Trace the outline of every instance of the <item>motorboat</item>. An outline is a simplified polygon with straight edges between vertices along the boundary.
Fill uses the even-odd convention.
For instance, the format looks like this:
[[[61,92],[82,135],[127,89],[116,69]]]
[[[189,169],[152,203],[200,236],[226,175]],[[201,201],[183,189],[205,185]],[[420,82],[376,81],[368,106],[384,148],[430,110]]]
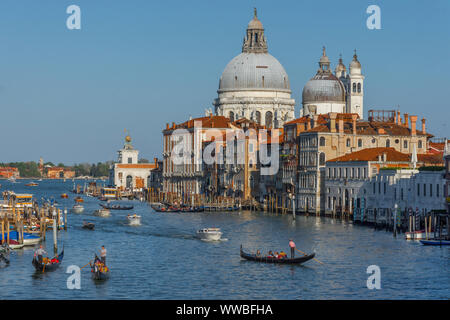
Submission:
[[[95,210],[93,214],[93,215],[103,217],[109,217],[111,214],[110,210],[103,208],[101,209]]]
[[[130,225],[140,225],[141,223],[141,216],[134,214],[133,215],[129,215],[128,214],[127,219]]]
[[[71,210],[74,213],[82,213],[84,211],[84,207],[82,205],[78,204],[77,204],[73,206]]]
[[[222,233],[220,230],[220,228],[204,228],[197,231],[197,236],[201,239],[203,240],[216,241],[220,240]]]
[[[92,230],[94,230],[95,226],[95,224],[90,222],[83,221],[83,223],[82,228]]]

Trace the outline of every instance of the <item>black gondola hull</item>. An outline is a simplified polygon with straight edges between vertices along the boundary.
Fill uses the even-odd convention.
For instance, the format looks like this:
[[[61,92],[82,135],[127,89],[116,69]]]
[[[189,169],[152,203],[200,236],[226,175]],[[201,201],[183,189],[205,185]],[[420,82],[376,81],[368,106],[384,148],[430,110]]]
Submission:
[[[58,255],[57,259],[60,261],[58,263],[54,263],[49,265],[45,265],[41,263],[40,264],[34,256],[32,263],[36,270],[36,271],[41,272],[50,272],[56,270],[60,265],[63,259],[64,255],[64,250]]]
[[[280,264],[299,264],[304,263],[314,258],[315,257],[315,253],[314,253],[300,257],[294,258],[283,258],[283,259],[264,257],[259,257],[255,255],[246,253],[241,248],[240,252],[240,256],[245,259],[251,261],[267,263]]]

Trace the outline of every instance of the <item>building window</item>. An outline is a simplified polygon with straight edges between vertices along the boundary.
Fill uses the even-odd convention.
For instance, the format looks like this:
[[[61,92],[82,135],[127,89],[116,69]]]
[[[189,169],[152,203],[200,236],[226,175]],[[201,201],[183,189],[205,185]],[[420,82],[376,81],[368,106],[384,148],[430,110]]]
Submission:
[[[420,196],[420,184],[417,184],[417,196]]]
[[[401,200],[405,200],[403,198],[403,188],[401,188]]]
[[[390,141],[388,138],[386,141],[386,147],[389,148],[390,146]]]
[[[127,161],[128,161],[128,164],[132,164],[132,159],[130,156]]]
[[[262,86],[264,89],[265,85],[265,79],[263,75],[262,77]]]
[[[423,195],[426,196],[426,184],[423,184]]]
[[[419,140],[418,143],[418,147],[420,150],[423,146],[422,145],[422,140]]]
[[[321,165],[325,165],[325,153],[320,153],[319,158],[319,164]]]
[[[408,148],[408,141],[405,140],[404,143],[404,147],[405,149]]]
[[[261,124],[261,113],[258,111],[256,111],[256,122],[259,124]]]
[[[439,197],[439,195],[440,189],[439,191],[440,187],[438,183],[436,186],[436,196]]]
[[[346,146],[349,147],[350,147],[350,141],[349,137],[346,141]]]
[[[265,124],[267,128],[271,128],[272,126],[273,116],[271,111],[267,111],[269,112],[266,112],[265,117]]]
[[[358,147],[361,148],[362,146],[362,139],[358,139]]]
[[[359,94],[361,91],[361,83],[358,83],[357,88]]]
[[[373,194],[377,193],[376,192],[376,186],[374,181],[373,183]]]
[[[387,188],[387,184],[385,181],[383,187],[384,194],[386,194]]]
[[[234,112],[230,111],[229,116],[230,121],[233,122],[235,121]]]
[[[325,138],[324,137],[320,137],[320,142],[319,140],[320,146],[325,146],[326,144]]]
[[[430,197],[432,197],[432,195],[433,191],[432,193],[433,187],[431,183],[430,185]]]
[[[353,86],[352,86],[354,94],[356,91],[356,83],[353,83]]]

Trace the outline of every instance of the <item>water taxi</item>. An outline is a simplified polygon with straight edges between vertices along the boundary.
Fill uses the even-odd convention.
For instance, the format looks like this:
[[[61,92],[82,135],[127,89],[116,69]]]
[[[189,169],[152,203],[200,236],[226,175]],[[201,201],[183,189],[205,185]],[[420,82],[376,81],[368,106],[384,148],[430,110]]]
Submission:
[[[71,211],[74,213],[82,213],[84,211],[84,207],[83,206],[79,204],[75,204],[72,208]]]
[[[101,189],[101,198],[107,200],[112,200],[117,199],[118,190],[115,188],[111,188],[105,187]]]
[[[205,240],[213,241],[217,241],[221,239],[222,233],[220,230],[220,228],[204,228],[197,231],[197,235],[200,239]]]
[[[104,209],[99,209],[94,211],[93,215],[103,217],[109,217],[110,215],[110,210],[106,209],[102,208]]]
[[[140,225],[141,223],[141,216],[134,214],[133,215],[129,215],[128,214],[127,219],[130,225]]]
[[[36,183],[32,181],[32,182],[25,184],[25,186],[30,186],[35,187],[33,186],[38,186],[38,183]]]

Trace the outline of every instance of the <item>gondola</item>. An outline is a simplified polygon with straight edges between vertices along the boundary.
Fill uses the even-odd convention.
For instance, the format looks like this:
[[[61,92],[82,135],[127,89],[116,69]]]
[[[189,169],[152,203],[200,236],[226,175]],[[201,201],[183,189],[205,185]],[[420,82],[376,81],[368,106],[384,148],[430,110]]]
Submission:
[[[104,209],[113,210],[130,210],[134,208],[134,206],[132,205],[128,206],[114,205],[108,205],[100,204]]]
[[[92,230],[94,230],[95,226],[95,224],[90,222],[83,222],[83,224],[82,228]]]
[[[36,270],[40,272],[44,272],[53,271],[57,269],[61,263],[63,259],[64,255],[64,249],[63,249],[57,258],[58,262],[47,264],[39,263],[36,258],[37,257],[34,257],[32,263]]]
[[[92,263],[91,266],[92,279],[97,281],[101,281],[108,280],[110,276],[110,270],[107,266],[103,267],[96,265],[96,263],[95,262],[100,261],[96,255],[94,262],[95,261],[93,265]],[[106,268],[106,271],[102,270],[102,268]]]
[[[245,253],[242,248],[241,244],[240,251],[240,256],[245,259],[247,260],[266,263],[288,264],[300,264],[308,261],[314,258],[315,257],[315,253],[314,253],[300,257],[294,258],[285,258],[281,259],[269,257],[261,256],[257,256],[254,254]]]
[[[450,240],[440,239],[432,239],[430,240],[420,240],[420,241],[423,245],[432,246],[443,246],[450,245]]]

